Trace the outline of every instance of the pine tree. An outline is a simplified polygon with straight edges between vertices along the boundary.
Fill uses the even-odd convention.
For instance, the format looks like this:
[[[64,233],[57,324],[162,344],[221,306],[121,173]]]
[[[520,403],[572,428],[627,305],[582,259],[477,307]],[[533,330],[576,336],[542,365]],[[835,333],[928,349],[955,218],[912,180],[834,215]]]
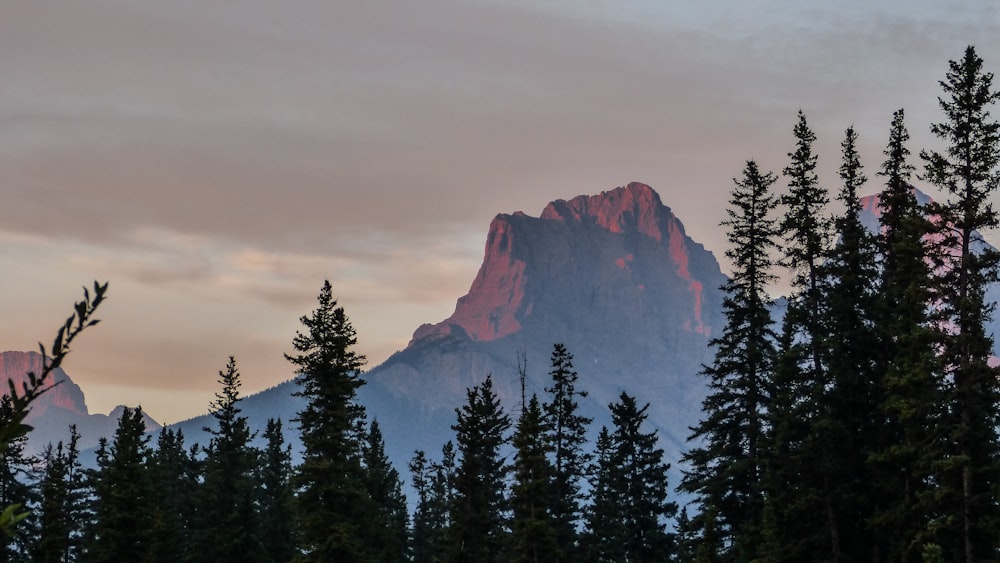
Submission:
[[[575,550],[577,542],[576,531],[580,518],[580,486],[588,460],[588,455],[584,449],[587,429],[592,420],[579,414],[578,397],[587,397],[586,393],[575,389],[578,373],[573,369],[572,356],[563,344],[556,343],[551,356],[551,387],[544,388],[552,400],[543,404],[548,427],[545,436],[552,461],[553,473],[552,483],[553,489],[551,512],[559,552],[553,561],[572,561],[576,559]]]
[[[296,551],[295,528],[294,495],[291,486],[292,465],[291,460],[291,447],[285,443],[281,420],[269,419],[263,435],[267,443],[262,453],[258,477],[260,488],[258,507],[262,553],[262,560],[267,563],[287,563],[292,560]]]
[[[775,359],[774,338],[767,287],[774,281],[771,254],[776,245],[777,229],[772,215],[776,203],[769,191],[776,178],[773,174],[760,172],[755,162],[748,161],[741,179],[735,179],[727,219],[722,224],[727,230],[730,247],[725,254],[734,262],[734,272],[724,288],[723,310],[727,320],[721,336],[711,342],[716,358],[702,373],[709,378],[709,393],[703,404],[705,418],[695,427],[689,440],[702,442],[684,455],[683,460],[689,466],[679,488],[696,495],[701,509],[691,523],[695,536],[714,544],[699,546],[702,551],[714,554],[718,561],[750,561],[760,540],[763,509],[762,479],[765,432],[764,425],[769,395],[769,384]]]
[[[193,453],[185,450],[183,432],[164,427],[159,433],[155,450],[149,455],[148,468],[152,489],[150,512],[152,519],[151,539],[147,551],[148,559],[160,563],[182,563],[194,560],[194,548],[192,544],[194,511],[196,507],[195,497],[200,477],[200,465]]]
[[[942,358],[950,386],[948,402],[955,419],[948,421],[951,442],[956,446],[941,466],[943,493],[952,492],[946,509],[953,524],[942,531],[941,538],[958,538],[953,547],[942,545],[947,557],[968,562],[996,558],[1000,544],[1000,505],[995,494],[1000,484],[1000,440],[997,433],[1000,416],[1000,386],[997,370],[988,365],[993,342],[983,326],[991,317],[996,304],[985,302],[985,288],[998,279],[1000,253],[984,244],[980,232],[998,226],[1000,218],[989,200],[1000,186],[1000,123],[992,119],[988,108],[1000,98],[1000,92],[993,90],[993,74],[983,71],[983,62],[970,45],[960,61],[950,61],[946,78],[940,83],[945,95],[938,100],[946,121],[932,125],[931,132],[947,144],[944,152],[922,150],[927,179],[950,195],[948,201],[935,210],[941,220],[936,242],[942,262],[937,269],[940,290],[937,296],[945,320]]]
[[[370,546],[368,560],[373,563],[396,563],[405,561],[407,557],[407,512],[406,499],[402,492],[402,482],[398,472],[392,465],[385,451],[383,438],[377,420],[373,420],[367,433],[363,448],[364,480],[372,511],[368,519],[368,525],[364,531],[366,545]]]
[[[876,445],[869,460],[872,512],[868,524],[877,542],[873,547],[874,557],[895,561],[919,561],[933,511],[927,505],[930,488],[929,473],[931,461],[940,455],[934,437],[940,421],[936,412],[942,402],[939,394],[935,338],[930,316],[931,290],[931,267],[924,241],[932,227],[917,201],[911,181],[913,166],[907,162],[910,152],[906,146],[909,136],[905,126],[903,109],[894,113],[884,160],[879,174],[886,182],[879,200],[882,230],[878,246],[883,257],[878,295],[881,302],[878,323],[882,390],[878,414],[883,423],[876,435]]]
[[[413,563],[439,563],[447,560],[447,541],[450,525],[450,511],[454,503],[455,454],[453,442],[449,441],[442,447],[442,461],[437,463],[430,463],[423,451],[418,450],[409,465],[412,477],[412,484],[417,493],[417,501],[413,516],[411,535],[411,550]]]
[[[524,405],[512,438],[512,445],[515,451],[514,463],[511,469],[513,477],[510,494],[510,501],[512,512],[510,562],[515,563],[537,563],[557,561],[561,551],[558,544],[552,511],[553,481],[555,470],[548,458],[549,448],[546,438],[551,429],[537,398],[534,394],[530,401]]]
[[[832,561],[861,559],[869,555],[873,539],[864,526],[869,516],[873,481],[867,473],[867,458],[877,447],[873,441],[880,430],[875,414],[880,402],[881,375],[879,357],[881,350],[877,329],[877,295],[875,289],[878,276],[874,236],[860,222],[861,204],[857,192],[866,181],[856,147],[857,135],[852,127],[847,129],[842,146],[842,163],[839,171],[842,184],[838,197],[844,209],[834,222],[837,239],[823,268],[825,282],[822,345],[826,375],[825,382],[819,389],[820,402],[814,430],[814,441],[820,445],[820,464],[812,470],[819,474],[826,525],[830,538]]]
[[[303,448],[303,460],[292,480],[298,494],[301,560],[318,562],[335,561],[346,563],[367,561],[367,548],[362,541],[367,515],[371,513],[364,483],[361,457],[364,428],[364,408],[356,402],[356,391],[364,382],[359,376],[366,359],[351,348],[357,343],[355,332],[343,309],[333,297],[330,282],[325,281],[318,298],[319,305],[310,315],[300,318],[306,332],[297,332],[292,344],[298,355],[285,357],[299,370],[297,381],[301,387],[297,394],[309,401],[297,417]]]
[[[259,453],[250,445],[253,438],[246,417],[241,415],[239,389],[241,385],[240,376],[234,357],[230,356],[225,369],[219,372],[218,382],[222,387],[209,407],[216,428],[204,428],[212,437],[204,461],[203,480],[197,496],[199,511],[196,540],[198,559],[204,561],[256,561],[261,554],[260,537],[255,507],[256,485],[253,475]]]
[[[149,511],[150,499],[150,484],[146,464],[149,450],[141,406],[134,409],[125,407],[108,454],[106,448],[107,441],[103,441],[98,450],[98,465],[93,486],[95,506],[94,522],[91,526],[86,561],[98,563],[114,563],[134,560],[144,554],[149,542],[152,523]]]
[[[449,560],[455,563],[492,563],[500,561],[505,543],[505,517],[506,503],[503,484],[505,465],[500,449],[506,440],[505,434],[511,426],[509,418],[503,411],[493,388],[492,376],[487,376],[483,383],[467,390],[467,403],[456,410],[457,422],[451,427],[455,431],[459,458],[454,480],[455,496],[451,512],[451,524],[449,530]]]
[[[800,110],[794,132],[797,150],[789,154],[791,161],[783,172],[789,179],[789,192],[781,199],[787,209],[779,227],[785,239],[783,262],[792,275],[792,291],[783,323],[786,346],[779,349],[780,359],[773,380],[774,394],[768,416],[772,434],[769,466],[776,474],[768,478],[772,518],[781,525],[770,530],[771,534],[796,531],[787,537],[775,536],[778,545],[800,546],[806,558],[838,558],[843,549],[839,531],[827,505],[830,484],[816,468],[823,466],[827,444],[817,440],[816,424],[827,417],[823,398],[828,381],[824,357],[824,329],[826,282],[823,265],[829,254],[830,222],[824,214],[829,198],[826,190],[820,186],[816,172],[817,158],[811,149],[816,137],[808,126],[804,115]],[[796,560],[789,552],[781,556]]]
[[[625,561],[625,500],[623,495],[622,474],[616,463],[614,443],[607,427],[602,427],[596,439],[594,454],[589,469],[591,491],[590,495],[591,501],[589,509],[585,514],[586,525],[582,540],[583,559],[591,563],[605,563]]]
[[[80,558],[84,502],[86,495],[82,465],[79,458],[78,442],[80,437],[75,425],[71,425],[68,446],[59,441],[56,446],[48,445],[42,455],[45,467],[40,489],[41,502],[38,508],[39,530],[37,542],[33,547],[33,560],[41,562],[65,562],[76,561]]]

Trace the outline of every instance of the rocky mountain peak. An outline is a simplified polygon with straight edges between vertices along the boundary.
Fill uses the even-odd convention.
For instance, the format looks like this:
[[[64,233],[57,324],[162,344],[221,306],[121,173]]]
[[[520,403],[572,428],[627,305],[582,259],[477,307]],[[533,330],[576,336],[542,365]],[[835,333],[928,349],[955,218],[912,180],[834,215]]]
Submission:
[[[78,385],[71,381],[61,368],[54,371],[53,376],[49,383],[58,383],[55,387],[44,393],[32,407],[29,422],[33,419],[43,415],[52,407],[64,409],[80,415],[88,415],[88,410],[83,393]],[[30,371],[40,375],[44,367],[43,363],[44,357],[38,352],[6,351],[0,353],[0,385],[2,385],[2,393],[8,392],[7,380],[11,381],[19,392],[28,380],[27,375]]]

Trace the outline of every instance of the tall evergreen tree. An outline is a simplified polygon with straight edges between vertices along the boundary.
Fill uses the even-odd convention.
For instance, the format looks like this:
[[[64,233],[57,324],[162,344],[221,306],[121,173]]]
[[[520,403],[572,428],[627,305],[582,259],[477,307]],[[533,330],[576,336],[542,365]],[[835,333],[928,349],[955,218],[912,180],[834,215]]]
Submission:
[[[513,478],[510,495],[512,513],[511,530],[511,552],[509,560],[513,563],[537,563],[557,561],[560,554],[552,512],[554,489],[552,485],[554,468],[547,456],[549,449],[546,439],[550,427],[537,398],[534,394],[530,401],[523,406],[512,440],[515,456],[512,468]]]
[[[367,517],[371,513],[363,477],[362,456],[362,439],[364,432],[364,409],[356,400],[356,391],[364,382],[360,377],[365,358],[354,351],[356,334],[344,310],[333,297],[330,283],[326,280],[318,297],[319,305],[311,314],[300,318],[305,330],[297,333],[292,343],[297,355],[285,357],[300,371],[296,382],[301,386],[296,395],[306,398],[307,404],[297,417],[303,448],[303,460],[292,480],[297,490],[301,555],[299,560],[316,562],[335,561],[346,563],[367,561],[367,549],[362,540]]]
[[[152,523],[149,511],[150,499],[150,484],[146,464],[149,450],[141,406],[134,409],[125,407],[108,454],[105,440],[98,449],[98,465],[93,486],[95,519],[90,530],[86,561],[98,563],[115,563],[143,557],[149,544]]]
[[[505,434],[511,426],[509,418],[503,411],[493,387],[492,376],[488,376],[481,384],[467,390],[467,403],[456,410],[457,422],[451,427],[455,431],[459,458],[454,480],[455,496],[451,512],[451,525],[449,529],[449,560],[455,563],[492,563],[501,561],[505,540],[505,517],[506,503],[503,484],[506,464],[501,456],[501,448],[506,441]]]
[[[371,504],[372,512],[368,519],[368,525],[364,531],[366,545],[370,546],[368,560],[373,563],[401,563],[407,559],[407,512],[406,499],[402,492],[402,483],[398,473],[385,453],[384,442],[377,420],[373,420],[366,435],[363,447],[364,481]]]
[[[671,561],[676,548],[674,535],[667,530],[667,520],[675,516],[678,505],[668,500],[669,489],[667,479],[668,464],[663,461],[664,451],[657,447],[656,431],[643,431],[648,415],[649,404],[639,408],[634,397],[623,392],[616,403],[610,405],[614,430],[610,435],[605,429],[599,434],[594,498],[588,534],[591,539],[587,542],[592,549],[590,557],[594,561],[632,561],[646,563]]]
[[[198,496],[199,509],[196,542],[198,559],[204,561],[256,561],[261,554],[260,538],[255,503],[257,484],[253,475],[259,454],[251,444],[253,436],[239,406],[241,381],[234,357],[230,356],[225,369],[219,372],[218,382],[222,387],[209,407],[216,428],[204,428],[212,437],[206,452],[202,483]]]
[[[880,399],[881,377],[879,357],[881,350],[876,325],[878,320],[876,286],[878,275],[874,235],[862,225],[860,215],[862,208],[857,192],[866,181],[856,146],[857,135],[852,126],[846,130],[842,148],[842,163],[839,170],[842,185],[837,197],[843,206],[843,212],[834,221],[836,241],[822,270],[826,280],[822,319],[821,343],[826,380],[820,387],[814,441],[820,445],[820,464],[813,469],[819,474],[827,530],[830,538],[831,561],[856,560],[868,557],[873,539],[865,526],[870,510],[872,480],[867,473],[867,458],[877,447],[873,442],[880,429],[876,416]]]
[[[710,342],[716,353],[712,365],[704,367],[703,374],[709,378],[709,393],[703,404],[704,418],[692,431],[690,441],[700,443],[682,456],[688,466],[679,488],[696,495],[701,511],[690,523],[696,538],[719,543],[699,546],[702,551],[714,554],[718,561],[750,561],[759,542],[763,511],[763,491],[760,484],[763,472],[766,407],[769,399],[769,384],[775,359],[774,338],[767,287],[775,280],[771,255],[776,246],[777,228],[773,217],[776,201],[770,190],[777,177],[770,173],[761,173],[755,162],[748,160],[741,179],[735,179],[727,219],[721,223],[727,230],[729,245],[726,255],[734,264],[732,276],[724,287],[723,310],[727,320],[721,336]]]
[[[197,506],[195,497],[200,477],[200,465],[193,453],[185,450],[183,431],[164,427],[157,437],[156,449],[151,452],[148,463],[148,469],[152,486],[151,504],[149,508],[152,519],[151,537],[147,551],[149,560],[161,563],[180,563],[192,561],[195,557],[192,535],[194,513]]]
[[[993,89],[993,74],[983,70],[983,62],[971,45],[960,61],[951,61],[945,79],[940,83],[945,95],[938,100],[946,120],[932,125],[931,132],[947,144],[944,152],[922,150],[927,179],[950,195],[948,201],[935,210],[941,218],[937,241],[942,262],[937,268],[940,290],[937,296],[943,313],[945,338],[942,356],[950,386],[948,402],[954,418],[947,423],[955,449],[941,467],[943,492],[954,491],[950,498],[944,498],[952,525],[941,538],[960,538],[956,546],[943,546],[946,556],[957,561],[975,561],[996,558],[1000,547],[1000,506],[996,492],[1000,486],[1000,441],[997,431],[1000,420],[1000,382],[997,370],[988,365],[993,342],[983,325],[991,318],[996,303],[986,303],[985,292],[987,285],[997,281],[1000,253],[983,243],[981,232],[1000,225],[1000,218],[990,201],[1000,185],[1000,124],[991,117],[989,109],[1000,97],[1000,92]]]
[[[816,423],[824,417],[823,395],[828,384],[823,352],[826,280],[822,267],[829,254],[830,223],[825,210],[829,200],[827,192],[819,183],[816,172],[817,158],[811,149],[816,138],[801,110],[794,131],[796,150],[789,154],[791,161],[784,171],[789,180],[789,192],[781,199],[787,210],[779,225],[785,240],[783,264],[790,270],[792,291],[783,323],[783,339],[786,345],[779,349],[780,358],[773,380],[774,395],[768,416],[771,429],[769,470],[775,472],[767,479],[772,522],[778,524],[767,533],[772,534],[772,545],[799,545],[805,558],[818,558],[824,552],[835,559],[842,550],[835,519],[830,517],[825,500],[830,497],[829,485],[817,469],[823,464],[827,445],[815,439]],[[791,551],[774,555],[796,560]]]
[[[551,356],[551,387],[544,388],[551,400],[543,405],[548,428],[545,434],[553,469],[552,482],[551,513],[559,551],[553,561],[575,561],[576,531],[580,517],[580,488],[589,456],[584,448],[587,429],[592,420],[580,414],[577,397],[586,397],[586,392],[576,390],[577,373],[573,368],[572,355],[562,343],[556,343]]]
[[[291,458],[291,446],[285,443],[281,420],[269,419],[263,435],[267,443],[262,453],[258,475],[260,489],[258,505],[262,559],[265,563],[287,563],[293,560],[296,551],[294,497],[291,482],[292,469]]]
[[[413,563],[440,563],[447,560],[447,542],[450,526],[450,510],[454,503],[455,454],[453,442],[449,441],[442,447],[442,460],[437,463],[430,462],[423,451],[417,451],[409,466],[412,477],[412,484],[418,496],[413,516],[411,534],[411,550]]]
[[[43,453],[44,469],[40,490],[41,501],[38,510],[39,528],[37,541],[33,547],[33,560],[41,562],[69,562],[79,560],[80,556],[84,505],[86,494],[82,464],[79,458],[78,442],[80,437],[75,425],[71,425],[68,446],[60,442],[55,446],[48,445]]]

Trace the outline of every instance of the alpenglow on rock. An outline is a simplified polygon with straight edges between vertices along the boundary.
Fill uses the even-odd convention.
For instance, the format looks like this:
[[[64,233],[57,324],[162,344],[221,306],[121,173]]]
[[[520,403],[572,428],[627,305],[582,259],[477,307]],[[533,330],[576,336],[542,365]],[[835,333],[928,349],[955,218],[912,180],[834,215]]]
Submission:
[[[516,361],[520,352],[527,357],[527,391],[542,394],[548,383],[549,358],[554,342],[564,343],[573,355],[580,378],[576,387],[591,394],[583,408],[603,420],[607,405],[624,389],[653,404],[650,420],[660,428],[664,438],[680,448],[687,425],[695,422],[705,388],[698,374],[709,353],[708,341],[723,325],[721,306],[724,277],[714,256],[687,236],[681,223],[650,186],[633,183],[600,194],[553,201],[536,218],[520,213],[498,215],[490,226],[483,263],[467,295],[459,298],[454,313],[444,321],[419,327],[408,346],[368,373],[369,384],[360,390],[372,415],[388,422],[401,408],[412,412],[397,430],[415,441],[429,427],[447,428],[465,397],[465,390],[492,373],[506,408],[516,409],[521,398]]]

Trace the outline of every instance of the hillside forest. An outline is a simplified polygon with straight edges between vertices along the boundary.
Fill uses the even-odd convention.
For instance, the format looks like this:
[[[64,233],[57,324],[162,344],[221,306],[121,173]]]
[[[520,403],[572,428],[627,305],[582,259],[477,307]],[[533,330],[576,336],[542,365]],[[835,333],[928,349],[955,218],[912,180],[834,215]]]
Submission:
[[[857,151],[858,135],[851,126],[844,132],[838,180],[819,181],[814,134],[801,110],[793,127],[794,144],[780,175],[748,161],[733,182],[724,221],[733,270],[724,288],[725,327],[711,342],[714,359],[702,368],[707,394],[679,466],[680,482],[668,483],[669,466],[647,415],[648,403],[624,391],[608,406],[611,424],[598,429],[577,407],[586,390],[566,346],[554,343],[545,393],[522,394],[516,404],[502,404],[487,373],[455,409],[454,437],[435,452],[416,451],[406,468],[392,467],[378,422],[356,399],[366,359],[355,351],[356,333],[327,281],[320,290],[316,309],[303,316],[289,356],[305,406],[293,420],[270,420],[260,442],[240,409],[240,371],[232,356],[219,373],[208,444],[186,444],[183,434],[168,427],[149,437],[140,409],[125,409],[113,437],[100,440],[93,463],[84,460],[74,428],[67,443],[48,444],[39,456],[27,454],[25,415],[80,333],[92,325],[108,286],[96,284],[57,333],[43,369],[19,390],[12,385],[0,404],[0,503],[1,561],[158,562],[669,562],[971,562],[1000,560],[1000,389],[992,336],[983,328],[996,306],[985,299],[987,285],[999,281],[1000,254],[980,235],[1000,222],[992,201],[1000,183],[1000,125],[988,112],[1000,95],[971,45],[940,80],[940,121],[930,126],[943,148],[912,153],[902,108],[891,116],[883,160],[869,179]],[[859,190],[877,183],[881,228],[873,232],[859,221]],[[918,204],[913,183],[920,179],[946,195],[943,201]],[[778,308],[771,293],[778,279],[790,279],[790,291]],[[293,460],[288,437],[292,431],[303,446],[302,458]]]

